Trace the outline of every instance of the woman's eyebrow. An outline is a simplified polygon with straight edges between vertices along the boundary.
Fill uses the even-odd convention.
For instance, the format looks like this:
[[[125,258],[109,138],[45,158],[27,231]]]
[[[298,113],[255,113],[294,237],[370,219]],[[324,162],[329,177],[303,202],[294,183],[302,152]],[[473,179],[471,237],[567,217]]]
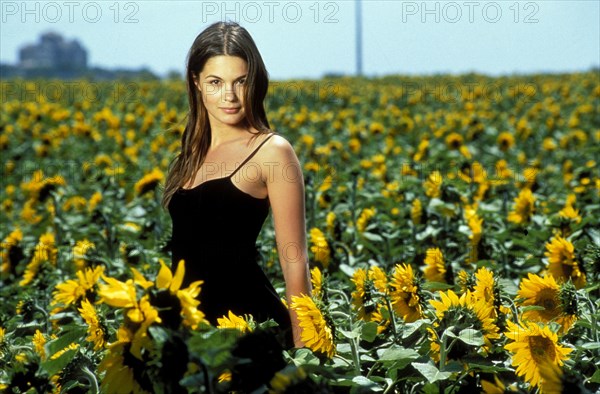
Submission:
[[[211,75],[206,76],[205,79],[211,78],[211,77],[219,79],[223,79],[221,77],[214,75],[211,74]],[[234,80],[238,80],[247,76],[247,74],[243,74],[245,75],[242,75],[234,79]]]

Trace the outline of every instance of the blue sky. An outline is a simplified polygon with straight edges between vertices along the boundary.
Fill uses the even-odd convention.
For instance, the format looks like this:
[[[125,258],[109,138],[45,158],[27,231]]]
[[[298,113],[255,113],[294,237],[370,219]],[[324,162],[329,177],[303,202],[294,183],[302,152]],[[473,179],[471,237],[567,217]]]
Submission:
[[[89,64],[93,66],[134,68],[145,66],[161,76],[171,70],[184,71],[187,52],[197,34],[214,21],[226,19],[235,20],[248,29],[257,43],[272,79],[317,78],[330,72],[351,74],[355,72],[355,1],[280,1],[276,0],[242,1],[30,1],[26,2],[1,0],[0,62],[16,64],[18,48],[24,44],[37,42],[41,33],[52,30],[70,39],[76,38],[89,50]],[[420,74],[476,72],[491,75],[505,75],[514,73],[583,71],[600,65],[600,0],[580,1],[438,1],[362,0],[363,38],[363,72],[369,76],[392,74]]]

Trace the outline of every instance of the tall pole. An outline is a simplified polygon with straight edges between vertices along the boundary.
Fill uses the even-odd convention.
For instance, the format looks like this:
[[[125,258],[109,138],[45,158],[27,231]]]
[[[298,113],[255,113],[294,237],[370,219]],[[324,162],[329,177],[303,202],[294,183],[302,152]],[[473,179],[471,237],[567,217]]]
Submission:
[[[363,72],[362,65],[362,17],[361,0],[355,0],[356,34],[356,74],[361,77]]]

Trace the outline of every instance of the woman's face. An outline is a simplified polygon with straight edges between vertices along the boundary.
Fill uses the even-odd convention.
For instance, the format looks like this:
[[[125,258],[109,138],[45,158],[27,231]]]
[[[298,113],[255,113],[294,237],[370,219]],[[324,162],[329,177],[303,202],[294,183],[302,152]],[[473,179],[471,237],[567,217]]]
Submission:
[[[237,125],[244,120],[245,116],[243,104],[245,86],[248,69],[246,61],[239,57],[222,55],[209,58],[195,83],[201,93],[202,101],[208,112],[211,125],[217,125],[219,124],[233,126]]]

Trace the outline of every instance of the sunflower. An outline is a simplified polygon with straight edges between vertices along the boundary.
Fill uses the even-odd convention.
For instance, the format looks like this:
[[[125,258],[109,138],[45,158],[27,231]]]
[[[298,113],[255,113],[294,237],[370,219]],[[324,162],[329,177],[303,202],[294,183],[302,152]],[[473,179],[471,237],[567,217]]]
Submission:
[[[96,209],[103,198],[102,193],[98,191],[96,191],[90,198],[88,202],[88,212],[91,213]]]
[[[217,328],[233,328],[238,330],[242,333],[249,332],[253,330],[252,317],[248,316],[245,318],[236,315],[230,310],[227,315],[217,319]]]
[[[439,362],[439,357],[441,336],[447,328],[453,327],[453,332],[458,335],[460,331],[467,328],[476,330],[481,332],[483,336],[483,344],[479,349],[485,355],[490,349],[491,345],[491,341],[500,337],[498,328],[495,324],[491,315],[493,308],[486,304],[484,300],[477,300],[470,291],[463,293],[460,297],[451,290],[444,292],[439,292],[440,300],[430,300],[429,303],[435,308],[436,320],[434,323],[435,330],[430,329],[431,349],[434,359]],[[473,352],[473,349],[457,342],[448,354],[448,357],[456,359],[469,354]]]
[[[142,195],[150,191],[154,190],[159,183],[164,180],[164,175],[162,171],[157,168],[153,168],[153,170],[142,177],[134,186],[135,191],[137,195]]]
[[[297,387],[293,387],[300,384],[306,380],[308,376],[302,366],[295,367],[286,368],[281,371],[277,372],[269,382],[270,389],[267,393],[272,394],[283,394],[288,392],[301,392]]]
[[[78,350],[80,346],[78,343],[70,343],[70,344],[54,353],[50,358],[50,360],[55,360],[61,357],[66,353],[70,351]]]
[[[217,379],[219,383],[228,382],[232,380],[232,374],[230,370],[226,370],[220,374]]]
[[[292,296],[291,308],[296,311],[301,329],[301,339],[308,348],[315,352],[319,352],[330,358],[334,356],[336,351],[334,341],[333,326],[324,315],[311,297],[306,295],[300,296]]]
[[[99,284],[99,289],[98,294],[100,297],[100,302],[116,308],[132,308],[137,306],[137,299],[136,290],[134,285],[134,281],[130,279],[125,282],[120,281],[114,278],[108,277],[103,274],[101,276],[106,283],[107,284]]]
[[[104,324],[100,320],[93,305],[85,298],[81,304],[81,308],[78,309],[82,317],[88,325],[88,336],[86,340],[94,344],[94,350],[97,351],[103,349],[106,343],[106,336],[107,330]]]
[[[473,294],[477,299],[483,299],[488,305],[493,305],[495,300],[494,290],[494,286],[495,282],[493,274],[490,270],[485,267],[482,267],[476,271],[475,276],[475,284]]]
[[[48,197],[50,192],[60,186],[67,185],[63,177],[59,175],[52,177],[45,177],[42,170],[40,169],[35,171],[30,181],[21,183],[21,189],[29,194],[29,198],[35,201],[44,201]]]
[[[429,248],[426,252],[426,256],[424,261],[426,266],[424,273],[425,277],[428,281],[432,281],[446,283],[446,274],[447,272],[443,255],[439,248]]]
[[[49,262],[53,264],[56,262],[58,251],[55,245],[55,236],[51,233],[46,233],[40,236],[39,241],[34,250],[32,259],[28,264],[24,273],[23,278],[19,283],[20,286],[25,286],[31,283],[39,270],[42,263]]]
[[[463,145],[464,141],[463,137],[459,134],[455,132],[448,134],[445,139],[446,144],[449,149],[456,150],[460,148]]]
[[[423,183],[424,190],[426,195],[431,198],[439,198],[441,195],[441,188],[443,181],[442,176],[440,172],[436,170],[437,171],[433,171]]]
[[[204,283],[201,280],[193,282],[185,289],[180,289],[185,275],[185,260],[180,260],[176,269],[175,276],[162,260],[159,260],[161,267],[156,278],[156,288],[159,289],[167,290],[179,300],[184,325],[194,330],[202,323],[207,323],[204,313],[197,308],[201,302],[197,298],[201,290],[200,286]]]
[[[137,358],[141,360],[142,358],[142,348],[148,348],[152,346],[151,340],[148,336],[148,328],[155,323],[162,323],[162,319],[159,315],[159,311],[151,304],[148,295],[144,295],[139,301],[137,307],[128,309],[126,315],[126,323],[128,327],[132,327],[133,336],[131,337],[131,346],[130,353]]]
[[[90,296],[94,294],[93,290],[104,271],[104,266],[98,266],[94,268],[87,268],[82,271],[77,271],[77,280],[71,279],[56,285],[51,305],[62,304],[66,306],[78,303],[82,299]]]
[[[456,284],[459,285],[461,294],[465,292],[469,291],[473,292],[475,288],[476,280],[474,275],[468,272],[464,270],[459,271],[456,277]]]
[[[44,345],[46,344],[46,339],[42,333],[39,329],[37,329],[34,334],[32,338],[32,344],[33,342],[35,352],[43,359],[47,358],[46,357],[46,354]]]
[[[560,287],[552,276],[547,276],[541,277],[535,274],[529,273],[527,278],[525,278],[521,281],[517,295],[521,300],[517,300],[517,305],[522,306],[539,306],[544,308],[541,310],[526,310],[522,315],[522,319],[538,322],[547,323],[551,321],[557,322],[561,327],[558,333],[565,334],[576,320],[577,316],[565,310],[561,301],[561,291]]]
[[[328,233],[333,235],[335,230],[336,220],[336,216],[335,212],[331,211],[329,211],[326,216],[326,225],[327,231]]]
[[[547,394],[561,394],[566,391],[562,381],[563,375],[564,377],[562,368],[558,365],[549,360],[542,360],[538,367],[540,378],[540,393]]]
[[[534,211],[534,204],[536,199],[529,188],[523,188],[518,195],[514,200],[515,203],[512,211],[508,215],[508,221],[518,224],[523,224],[529,222]]]
[[[411,206],[411,218],[413,225],[417,225],[421,223],[422,215],[422,205],[421,201],[417,198],[415,198],[412,203]]]
[[[562,282],[571,279],[576,287],[579,289],[585,286],[586,282],[585,274],[580,270],[579,265],[575,258],[574,246],[570,241],[558,235],[545,245],[547,251],[543,254],[548,258],[549,265],[548,270],[555,279]]]
[[[494,318],[497,325],[502,328],[504,327],[506,317],[510,310],[510,309],[502,304],[500,295],[501,290],[493,272],[485,267],[482,267],[477,270],[474,276],[475,281],[473,295],[477,300],[481,299],[489,306],[492,308],[490,316]]]
[[[547,325],[540,325],[534,322],[524,322],[518,325],[508,320],[508,329],[505,333],[506,337],[513,341],[503,347],[512,353],[512,365],[516,367],[516,372],[518,376],[523,376],[526,382],[534,386],[541,386],[540,366],[547,361],[558,366],[562,366],[568,355],[573,349],[564,347],[559,344],[557,334],[551,331]]]
[[[310,270],[311,278],[312,289],[312,293],[315,298],[319,299],[323,298],[322,290],[323,292],[322,285],[323,279],[322,274],[318,267],[314,267],[314,268]]]
[[[497,142],[499,147],[502,151],[506,151],[510,149],[514,145],[515,141],[514,136],[509,132],[503,132],[498,135]]]
[[[5,237],[0,246],[0,255],[2,263],[0,265],[0,274],[9,272],[11,266],[13,266],[19,262],[23,255],[23,252],[20,246],[20,244],[23,238],[23,233],[19,228],[15,228],[9,235]]]
[[[427,137],[426,137],[422,139],[417,148],[417,152],[413,155],[413,160],[416,162],[420,162],[427,154],[428,153],[429,141]]]
[[[495,373],[493,376],[494,382],[488,380],[482,379],[481,380],[482,393],[489,394],[504,394],[511,391],[517,391],[516,389],[510,390],[504,384]]]
[[[387,278],[385,272],[377,266],[373,266],[367,271],[361,267],[355,271],[351,280],[355,285],[355,290],[351,293],[353,307],[358,311],[358,318],[367,321],[374,321],[374,315],[379,309],[378,304],[385,302],[380,298],[387,293]]]
[[[481,239],[483,222],[483,219],[479,217],[476,210],[478,208],[475,206],[466,206],[464,210],[464,215],[471,233],[469,236],[471,251],[468,261],[473,263],[478,260],[478,245]]]
[[[149,391],[144,390],[134,376],[134,368],[143,368],[143,364],[129,355],[129,349],[132,344],[125,342],[116,342],[108,346],[108,351],[98,366],[98,373],[104,373],[104,377],[101,380],[100,388],[102,392],[118,392],[140,394],[149,393]]]
[[[82,239],[84,240],[77,241],[74,247],[73,246],[73,251],[74,263],[77,269],[83,269],[85,266],[87,261],[86,258],[87,253],[95,249],[95,244],[87,239]]]
[[[390,283],[391,289],[390,294],[393,310],[408,323],[413,322],[423,317],[423,309],[421,303],[422,298],[420,292],[420,279],[415,276],[411,265],[407,264],[396,264]]]
[[[310,231],[310,238],[311,242],[310,251],[313,253],[315,261],[320,263],[325,269],[329,265],[331,257],[331,252],[326,237],[320,229],[313,227]]]
[[[500,185],[508,183],[506,179],[511,177],[513,175],[513,171],[510,168],[508,162],[504,159],[499,159],[495,164],[495,178],[493,182],[494,185]]]
[[[580,215],[578,210],[574,208],[573,204],[576,202],[576,194],[569,194],[566,199],[565,206],[559,211],[558,216],[570,220],[576,223],[580,223],[582,219]]]
[[[480,163],[476,161],[472,163],[466,162],[461,166],[459,171],[456,174],[457,176],[466,183],[483,183],[486,179],[486,175],[485,171]],[[455,174],[452,174],[453,177]]]
[[[361,233],[364,232],[367,225],[371,218],[375,216],[376,212],[376,210],[373,206],[369,208],[365,208],[362,210],[356,223],[357,231]]]

